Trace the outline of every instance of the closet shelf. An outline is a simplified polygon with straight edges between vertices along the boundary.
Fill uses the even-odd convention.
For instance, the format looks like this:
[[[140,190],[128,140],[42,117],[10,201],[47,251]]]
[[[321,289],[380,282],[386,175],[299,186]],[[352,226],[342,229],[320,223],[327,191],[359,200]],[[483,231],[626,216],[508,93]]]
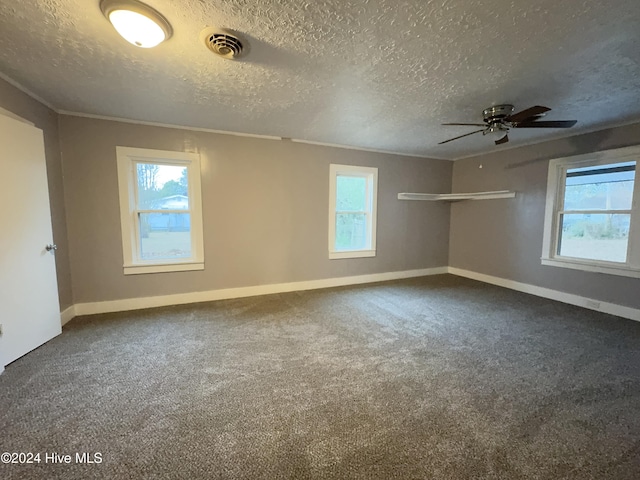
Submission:
[[[473,200],[498,199],[505,198],[512,198],[516,196],[516,192],[506,190],[494,191],[470,193],[431,194],[421,193],[398,193],[398,200],[412,200],[435,201],[450,201]]]

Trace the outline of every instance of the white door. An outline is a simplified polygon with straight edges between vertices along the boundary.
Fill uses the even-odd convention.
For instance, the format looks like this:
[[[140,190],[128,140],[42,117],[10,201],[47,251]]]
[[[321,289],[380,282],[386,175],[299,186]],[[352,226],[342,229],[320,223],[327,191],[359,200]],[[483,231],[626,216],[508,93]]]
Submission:
[[[53,243],[43,137],[41,130],[13,118],[0,114],[0,220],[0,323],[1,327],[0,344],[0,371],[8,364],[61,333],[61,325],[56,276],[54,252],[47,251],[46,246]]]

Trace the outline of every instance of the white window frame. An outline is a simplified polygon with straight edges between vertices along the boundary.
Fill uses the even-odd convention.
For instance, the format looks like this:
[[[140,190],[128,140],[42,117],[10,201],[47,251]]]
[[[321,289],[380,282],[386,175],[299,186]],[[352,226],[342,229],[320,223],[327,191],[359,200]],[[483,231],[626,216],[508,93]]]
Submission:
[[[545,265],[623,276],[640,278],[640,182],[638,176],[638,169],[640,165],[640,145],[568,157],[564,157],[551,160],[549,164],[546,201],[543,244],[541,263]],[[560,256],[557,252],[559,235],[559,217],[563,207],[567,169],[595,166],[625,162],[636,161],[636,172],[631,210],[622,212],[631,214],[628,246],[627,263],[622,263]]]
[[[156,150],[116,146],[123,252],[124,268],[124,275],[199,270],[204,270],[204,259],[200,168],[200,155],[192,153]],[[177,259],[145,260],[140,257],[140,243],[138,223],[137,189],[138,189],[136,163],[150,163],[186,167],[187,172],[189,208],[178,213],[190,213],[191,239],[191,257]]]
[[[368,257],[376,257],[376,229],[377,207],[378,169],[374,167],[365,167],[348,165],[330,164],[330,171],[329,221],[329,234],[328,238],[329,254],[329,259],[338,259]],[[367,221],[367,244],[365,249],[357,250],[336,250],[335,246],[336,226],[337,213],[346,213],[336,211],[337,176],[349,176],[365,178],[367,181],[366,193],[367,199],[367,207],[366,211],[350,212],[347,213],[360,213],[365,214]]]

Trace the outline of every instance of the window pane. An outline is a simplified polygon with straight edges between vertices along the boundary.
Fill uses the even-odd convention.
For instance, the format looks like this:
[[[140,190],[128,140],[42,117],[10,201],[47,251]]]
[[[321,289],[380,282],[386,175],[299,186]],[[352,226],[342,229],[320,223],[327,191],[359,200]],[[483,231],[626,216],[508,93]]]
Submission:
[[[191,258],[191,236],[190,213],[140,213],[139,218],[141,257],[144,260],[167,259]]]
[[[630,215],[626,214],[566,214],[561,216],[561,236],[558,249],[559,255],[563,256],[626,263],[630,220]]]
[[[564,203],[564,210],[604,210],[619,209],[626,210],[631,209],[635,175],[635,162],[627,162],[625,163],[603,165],[595,167],[586,167],[567,170]]]
[[[137,163],[137,170],[138,196],[138,208],[143,209],[188,209],[188,186],[187,167],[185,166],[145,163]]]
[[[346,176],[338,175],[336,181],[336,211],[367,211],[366,190],[367,179],[363,177]]]
[[[368,248],[366,230],[366,214],[346,214],[336,213],[336,230],[335,249],[339,251],[342,250],[362,250]]]

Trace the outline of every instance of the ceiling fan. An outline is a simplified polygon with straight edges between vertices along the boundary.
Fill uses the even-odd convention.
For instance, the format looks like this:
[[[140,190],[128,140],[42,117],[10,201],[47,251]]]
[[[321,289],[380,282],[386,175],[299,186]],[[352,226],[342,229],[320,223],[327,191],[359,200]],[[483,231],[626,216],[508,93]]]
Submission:
[[[438,143],[443,144],[474,134],[482,132],[485,135],[490,135],[496,139],[494,144],[498,145],[503,144],[509,141],[508,134],[510,128],[570,128],[576,124],[578,120],[546,121],[539,121],[550,108],[543,106],[534,106],[514,114],[514,106],[506,104],[489,107],[483,111],[484,124],[476,123],[445,123],[441,125],[466,126],[478,126],[484,128],[449,139]]]

